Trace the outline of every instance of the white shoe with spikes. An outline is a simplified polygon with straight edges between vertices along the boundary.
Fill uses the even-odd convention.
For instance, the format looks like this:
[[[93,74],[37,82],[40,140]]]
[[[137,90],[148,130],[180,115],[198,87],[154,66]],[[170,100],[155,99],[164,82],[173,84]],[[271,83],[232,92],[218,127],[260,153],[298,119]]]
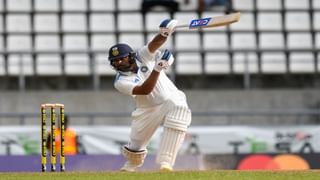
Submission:
[[[136,171],[138,167],[133,165],[128,162],[126,162],[122,168],[121,167],[120,171],[129,172],[135,172]]]
[[[162,172],[172,172],[173,170],[172,166],[166,163],[162,164],[161,163],[160,170]]]

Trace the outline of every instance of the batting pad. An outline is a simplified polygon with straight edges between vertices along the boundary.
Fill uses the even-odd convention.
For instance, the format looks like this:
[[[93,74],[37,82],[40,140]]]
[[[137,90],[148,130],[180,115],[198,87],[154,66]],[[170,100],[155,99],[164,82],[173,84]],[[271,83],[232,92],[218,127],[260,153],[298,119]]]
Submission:
[[[159,150],[157,156],[156,162],[159,164],[168,164],[172,166],[174,165],[176,158],[178,152],[184,140],[185,134],[186,134],[185,131],[182,131],[170,128],[165,127],[164,130],[160,144]]]
[[[179,130],[182,131],[187,131],[187,129],[191,122],[191,112],[189,108],[181,106],[176,106],[175,108],[168,113],[164,122],[164,127],[166,127]]]
[[[135,152],[130,150],[125,146],[123,146],[122,151],[123,156],[126,157],[127,161],[133,166],[139,167],[140,166],[144,163],[144,160],[147,154],[147,150],[144,150]]]

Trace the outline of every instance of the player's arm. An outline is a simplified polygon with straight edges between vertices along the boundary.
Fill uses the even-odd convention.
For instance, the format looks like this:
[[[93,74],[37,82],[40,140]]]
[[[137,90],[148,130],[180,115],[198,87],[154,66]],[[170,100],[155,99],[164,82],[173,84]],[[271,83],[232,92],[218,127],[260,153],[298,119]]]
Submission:
[[[152,54],[156,52],[156,50],[160,48],[165,42],[170,35],[175,31],[175,28],[178,22],[177,20],[167,19],[163,21],[162,21],[159,26],[159,34],[158,34],[149,42],[148,47],[149,50]]]
[[[134,87],[133,90],[133,94],[136,95],[146,95],[152,92],[152,91],[155,86],[160,74],[160,72],[168,67],[173,63],[174,59],[174,58],[171,52],[167,50],[166,49],[158,59],[157,59],[153,70],[147,79],[140,85]]]
[[[142,85],[135,86],[132,93],[135,95],[146,95],[152,92],[152,91],[155,86],[159,76],[161,70],[166,68],[171,65],[174,59],[171,53],[172,52],[170,52],[166,50],[163,54],[157,61],[153,70],[149,76],[144,82]],[[167,20],[162,21],[159,26],[159,34],[156,35],[148,44],[148,49],[151,54],[154,54],[165,42],[169,36],[173,33],[178,22],[177,20],[165,19]]]
[[[158,49],[164,44],[168,37],[162,36],[161,34],[158,34],[149,42],[148,47],[149,50],[151,54],[152,52],[152,54],[156,52],[157,48]]]
[[[133,90],[133,94],[136,95],[146,95],[150,93],[151,93],[151,92],[155,86],[159,76],[160,72],[153,70],[150,75],[144,82],[142,85],[135,86]]]

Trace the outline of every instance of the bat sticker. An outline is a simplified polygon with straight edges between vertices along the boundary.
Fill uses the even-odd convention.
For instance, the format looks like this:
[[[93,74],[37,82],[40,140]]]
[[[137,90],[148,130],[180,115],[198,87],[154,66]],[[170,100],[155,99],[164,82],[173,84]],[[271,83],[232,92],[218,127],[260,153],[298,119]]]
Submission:
[[[210,22],[211,18],[201,18],[203,19],[198,19],[192,20],[190,24],[190,28],[194,28],[198,27],[205,26]]]

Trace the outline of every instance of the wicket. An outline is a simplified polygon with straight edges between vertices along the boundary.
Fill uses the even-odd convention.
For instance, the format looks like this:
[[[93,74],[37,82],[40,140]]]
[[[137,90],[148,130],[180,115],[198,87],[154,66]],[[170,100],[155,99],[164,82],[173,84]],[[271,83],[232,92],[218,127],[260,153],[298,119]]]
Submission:
[[[61,142],[60,153],[60,170],[61,172],[65,171],[65,164],[64,143],[65,132],[64,109],[64,104],[41,104],[41,154],[42,172],[46,172],[47,150],[46,143],[47,145],[46,119],[47,119],[46,110],[49,107],[51,111],[50,115],[51,121],[51,134],[50,138],[51,150],[50,154],[51,158],[51,171],[54,172],[56,171],[56,144],[55,142],[56,136],[55,132],[56,128],[56,108],[60,108],[60,123],[61,129],[60,138]]]

